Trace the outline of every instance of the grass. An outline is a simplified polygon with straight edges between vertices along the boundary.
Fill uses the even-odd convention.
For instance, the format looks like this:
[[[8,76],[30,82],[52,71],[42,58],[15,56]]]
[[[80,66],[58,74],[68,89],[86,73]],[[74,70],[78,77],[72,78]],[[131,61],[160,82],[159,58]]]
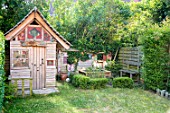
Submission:
[[[59,86],[60,93],[58,94],[53,94],[46,96],[37,96],[22,98],[18,98],[14,99],[11,103],[6,103],[5,108],[5,112],[8,113],[85,113],[83,112],[90,113],[166,113],[169,109],[170,111],[170,101],[155,94],[143,90],[138,88],[132,89],[127,89],[109,88],[97,90],[87,90],[77,89],[67,84],[66,84]]]

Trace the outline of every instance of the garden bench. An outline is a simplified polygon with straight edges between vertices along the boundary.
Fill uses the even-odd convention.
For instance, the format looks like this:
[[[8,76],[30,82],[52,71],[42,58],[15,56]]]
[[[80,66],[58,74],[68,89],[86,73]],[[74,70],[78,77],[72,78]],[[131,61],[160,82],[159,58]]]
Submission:
[[[140,69],[141,63],[139,62],[130,61],[126,61],[122,64],[125,65],[122,67],[124,68],[120,70],[120,75],[122,78],[123,73],[127,73],[130,74],[130,78],[133,78],[133,75],[137,75],[138,74],[139,75],[140,73]],[[138,75],[137,81],[139,81],[140,77],[140,75],[139,77]]]
[[[140,69],[142,61],[141,59],[142,59],[143,54],[141,50],[141,47],[122,47],[119,52],[119,58],[118,58],[121,65],[122,65],[122,69],[118,71],[120,71],[120,75],[122,78],[123,74],[129,74],[131,79],[132,78],[133,78],[134,75],[138,75],[137,77],[137,81],[141,80],[140,79]]]

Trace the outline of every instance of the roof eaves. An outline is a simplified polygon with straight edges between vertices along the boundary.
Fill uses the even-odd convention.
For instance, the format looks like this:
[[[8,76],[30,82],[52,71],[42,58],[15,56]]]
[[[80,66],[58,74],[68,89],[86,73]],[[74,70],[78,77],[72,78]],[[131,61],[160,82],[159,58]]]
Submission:
[[[69,42],[55,30],[47,21],[42,14],[38,11],[37,7],[34,7],[24,18],[20,21],[12,28],[4,34],[5,36],[12,31],[24,21],[31,13],[37,11],[40,15],[42,18],[46,23],[56,34],[58,36],[66,43],[71,46],[72,46],[70,42]]]
[[[41,13],[37,10],[37,11],[40,15],[42,18],[46,23],[56,34],[58,36],[66,43],[71,46],[73,45],[69,42],[62,36],[50,25]]]
[[[12,31],[24,21],[36,8],[33,9],[20,21],[12,28],[4,34],[5,36]]]

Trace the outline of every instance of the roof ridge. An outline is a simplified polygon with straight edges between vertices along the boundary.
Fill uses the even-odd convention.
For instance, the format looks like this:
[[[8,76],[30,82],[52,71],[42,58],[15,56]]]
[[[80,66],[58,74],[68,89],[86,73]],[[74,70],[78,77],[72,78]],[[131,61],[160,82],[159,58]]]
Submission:
[[[8,31],[4,34],[5,36],[12,31],[24,21],[29,15],[35,11],[37,11],[38,14],[39,12],[39,14],[45,22],[53,31],[54,33],[55,31],[55,34],[61,38],[64,42],[71,46],[72,46],[70,42],[69,42],[62,36],[49,24],[45,18],[41,13],[35,5],[34,8],[31,10],[30,11],[26,16],[13,27]]]

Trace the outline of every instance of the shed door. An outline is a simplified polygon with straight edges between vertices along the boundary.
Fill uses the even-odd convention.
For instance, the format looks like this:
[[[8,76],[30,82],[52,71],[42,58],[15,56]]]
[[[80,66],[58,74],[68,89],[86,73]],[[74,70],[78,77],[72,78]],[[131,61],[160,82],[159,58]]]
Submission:
[[[33,65],[32,72],[33,76],[32,74],[33,80],[33,89],[40,89],[45,88],[45,63],[44,65],[45,61],[45,48],[41,47],[33,47],[32,51],[33,51],[32,59],[33,61],[32,65]]]

